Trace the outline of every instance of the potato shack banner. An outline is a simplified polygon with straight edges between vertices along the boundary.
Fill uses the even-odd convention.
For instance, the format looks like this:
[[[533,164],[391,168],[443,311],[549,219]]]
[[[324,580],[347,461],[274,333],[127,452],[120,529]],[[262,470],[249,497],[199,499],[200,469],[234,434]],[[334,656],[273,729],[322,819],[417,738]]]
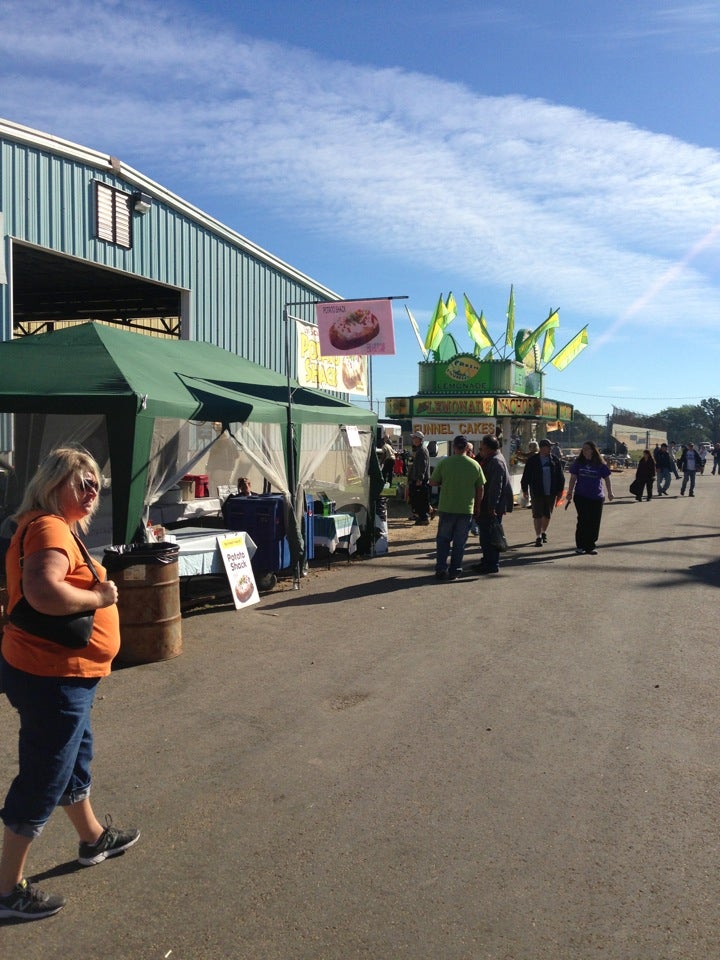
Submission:
[[[320,339],[320,345],[323,356],[352,354],[361,355],[395,355],[395,348],[392,305],[391,299],[361,301],[335,301],[315,304],[315,313]]]
[[[317,326],[296,320],[297,338],[298,372],[297,379],[301,386],[335,391],[364,396],[368,395],[367,357],[352,355],[323,356],[320,352],[319,332]]]

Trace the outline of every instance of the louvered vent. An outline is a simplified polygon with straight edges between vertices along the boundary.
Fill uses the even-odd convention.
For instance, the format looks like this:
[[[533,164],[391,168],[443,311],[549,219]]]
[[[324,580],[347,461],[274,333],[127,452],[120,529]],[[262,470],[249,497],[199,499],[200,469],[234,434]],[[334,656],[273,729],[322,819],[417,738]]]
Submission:
[[[130,195],[99,182],[96,185],[96,230],[98,238],[122,247],[128,249],[132,247]]]

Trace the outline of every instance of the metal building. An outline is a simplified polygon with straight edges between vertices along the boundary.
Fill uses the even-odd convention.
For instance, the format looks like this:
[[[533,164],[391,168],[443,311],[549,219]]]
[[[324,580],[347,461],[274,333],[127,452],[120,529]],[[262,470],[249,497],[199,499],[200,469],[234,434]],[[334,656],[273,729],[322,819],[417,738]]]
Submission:
[[[283,307],[287,302],[339,299],[337,295],[112,156],[0,119],[0,340],[47,331],[73,321],[100,320],[153,334],[212,343],[277,372],[286,373]],[[295,376],[295,337],[290,337],[290,375]],[[7,450],[6,427],[0,427],[0,450]],[[292,312],[311,319],[310,308],[295,307]]]

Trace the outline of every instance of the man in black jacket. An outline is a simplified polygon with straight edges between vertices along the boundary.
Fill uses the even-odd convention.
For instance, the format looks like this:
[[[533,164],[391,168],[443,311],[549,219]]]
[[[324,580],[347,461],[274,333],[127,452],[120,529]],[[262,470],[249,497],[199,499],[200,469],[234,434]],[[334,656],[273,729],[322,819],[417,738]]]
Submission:
[[[408,480],[409,502],[416,518],[415,525],[428,525],[430,513],[429,486],[429,455],[427,450],[424,446],[424,434],[420,431],[415,431],[411,438],[413,459],[408,471]]]
[[[526,498],[530,490],[532,515],[536,537],[535,546],[539,547],[547,542],[547,531],[554,506],[566,487],[562,462],[551,454],[551,442],[544,438],[539,445],[539,452],[527,459],[521,480],[521,489]]]
[[[482,574],[497,574],[499,570],[500,551],[495,540],[495,534],[499,532],[504,537],[502,518],[511,506],[512,494],[508,467],[500,451],[500,445],[496,436],[484,436],[481,441],[478,459],[486,478],[486,484],[477,519],[481,549],[483,554],[482,563],[473,565],[473,569]]]
[[[679,480],[679,475],[675,461],[669,452],[667,443],[662,443],[655,458],[657,487],[659,496],[663,495],[668,496],[668,492],[671,482],[671,473],[674,473],[675,478]]]

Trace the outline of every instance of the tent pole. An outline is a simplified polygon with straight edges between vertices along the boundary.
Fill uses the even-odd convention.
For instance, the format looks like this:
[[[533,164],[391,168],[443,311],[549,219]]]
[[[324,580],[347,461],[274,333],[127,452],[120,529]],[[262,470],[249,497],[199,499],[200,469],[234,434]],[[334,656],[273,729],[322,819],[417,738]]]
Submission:
[[[371,550],[371,558],[376,558],[375,539],[375,528],[376,506],[375,502],[370,502],[369,519]],[[373,385],[373,354],[368,354],[368,386],[370,398],[370,407],[371,413],[374,413]],[[373,445],[373,450],[371,456],[376,449],[379,437],[379,430],[374,434]]]
[[[287,408],[287,436],[286,441],[287,449],[288,484],[290,493],[291,507],[294,515],[296,508],[296,471],[294,433],[292,409],[292,390],[290,368],[290,334],[288,304],[286,303],[283,308],[283,318],[285,329],[285,352],[288,401]],[[299,591],[302,558],[296,557],[293,563],[293,588]],[[305,548],[307,555],[307,544]]]

